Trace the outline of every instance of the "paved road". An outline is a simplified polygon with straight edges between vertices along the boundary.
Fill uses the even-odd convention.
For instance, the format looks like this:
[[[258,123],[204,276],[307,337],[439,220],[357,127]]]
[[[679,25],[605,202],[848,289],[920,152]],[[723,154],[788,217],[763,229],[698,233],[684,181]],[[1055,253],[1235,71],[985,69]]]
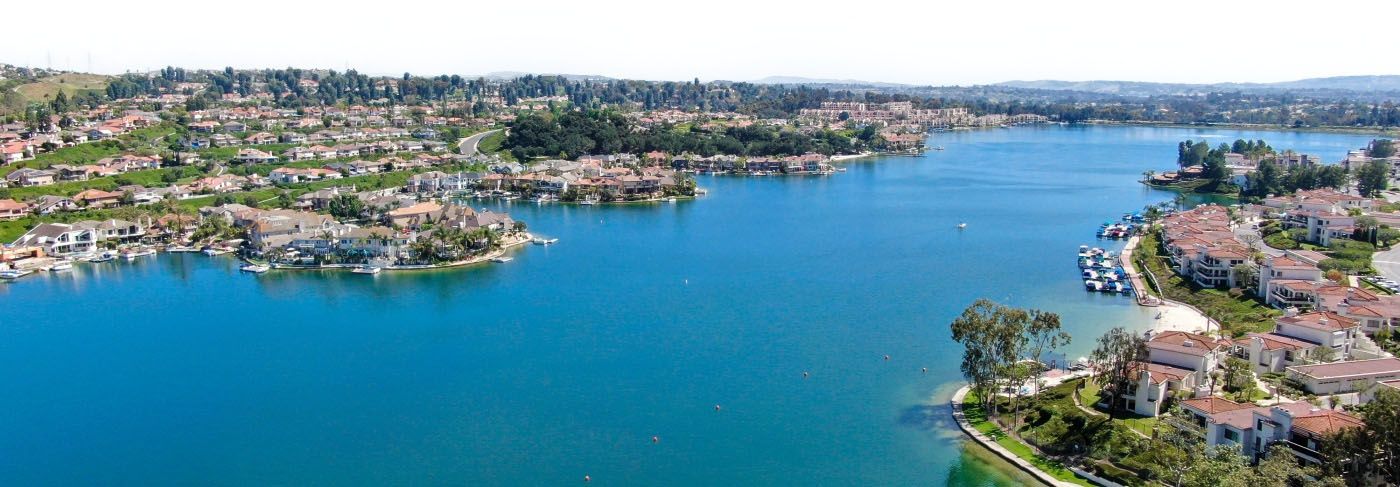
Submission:
[[[1373,254],[1373,266],[1381,275],[1394,280],[1400,281],[1400,246],[1394,246],[1391,250],[1383,251]]]
[[[476,155],[478,151],[478,146],[481,140],[490,135],[501,130],[502,129],[494,129],[467,137],[463,139],[459,142],[458,149],[461,154],[468,156]]]

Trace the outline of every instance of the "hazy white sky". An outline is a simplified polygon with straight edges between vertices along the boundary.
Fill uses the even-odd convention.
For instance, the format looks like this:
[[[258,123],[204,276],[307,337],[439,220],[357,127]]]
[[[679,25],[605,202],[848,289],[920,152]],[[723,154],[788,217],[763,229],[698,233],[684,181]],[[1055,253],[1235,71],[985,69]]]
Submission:
[[[1392,58],[1400,43],[1389,23],[1400,15],[1400,0],[1301,2],[1214,0],[1141,1],[867,0],[841,2],[734,0],[678,1],[555,0],[366,2],[340,1],[317,6],[293,0],[220,2],[70,0],[63,3],[64,19],[9,22],[1,27],[0,62],[106,73],[153,69],[169,65],[197,68],[261,67],[354,68],[372,74],[481,74],[498,71],[592,74],[628,78],[687,80],[691,78],[745,80],[780,75],[929,84],[973,84],[1019,79],[1106,79],[1172,82],[1279,81],[1326,76],[1400,73]]]

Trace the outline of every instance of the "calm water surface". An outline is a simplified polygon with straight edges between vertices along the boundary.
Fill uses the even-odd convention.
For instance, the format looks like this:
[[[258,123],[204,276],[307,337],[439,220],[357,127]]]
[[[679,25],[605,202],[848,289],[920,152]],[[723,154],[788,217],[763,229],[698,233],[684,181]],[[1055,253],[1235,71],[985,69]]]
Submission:
[[[81,267],[69,275],[29,277],[0,290],[0,485],[60,484],[434,484],[553,485],[581,482],[585,474],[606,485],[1015,485],[1028,481],[961,439],[943,404],[960,379],[947,323],[978,296],[1059,312],[1076,340],[1067,355],[1083,355],[1096,335],[1110,326],[1144,327],[1151,317],[1127,298],[1084,294],[1071,256],[1103,220],[1173,196],[1135,183],[1143,169],[1171,169],[1178,139],[1205,136],[1214,143],[1249,137],[1337,160],[1367,137],[1327,134],[1112,127],[1041,127],[936,134],[931,142],[948,150],[851,164],[847,173],[809,178],[700,178],[710,195],[697,201],[628,207],[509,206],[539,234],[562,239],[556,246],[521,248],[513,262],[454,271],[372,276],[317,272],[241,275],[234,260],[183,254]]]

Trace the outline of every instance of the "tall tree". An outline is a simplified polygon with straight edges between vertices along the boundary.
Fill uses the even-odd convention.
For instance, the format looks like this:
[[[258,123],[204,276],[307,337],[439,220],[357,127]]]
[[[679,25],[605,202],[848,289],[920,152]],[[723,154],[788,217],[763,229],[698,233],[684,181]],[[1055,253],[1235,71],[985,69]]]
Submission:
[[[1137,334],[1129,332],[1124,327],[1116,327],[1109,330],[1097,339],[1097,344],[1090,356],[1095,368],[1095,379],[1104,389],[1109,389],[1112,398],[1109,410],[1115,412],[1123,408],[1121,397],[1138,378],[1137,373],[1147,357],[1146,339]]]
[[[1356,174],[1357,188],[1361,195],[1367,197],[1371,197],[1376,195],[1381,191],[1388,189],[1389,175],[1389,166],[1384,161],[1374,160],[1367,163],[1357,170]]]

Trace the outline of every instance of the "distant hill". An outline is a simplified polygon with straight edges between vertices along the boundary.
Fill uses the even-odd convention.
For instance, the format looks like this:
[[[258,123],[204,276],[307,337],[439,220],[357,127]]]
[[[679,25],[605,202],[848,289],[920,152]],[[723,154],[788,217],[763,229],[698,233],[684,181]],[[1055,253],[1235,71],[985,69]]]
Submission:
[[[886,87],[902,87],[907,85],[895,83],[866,81],[862,80],[809,78],[794,76],[769,76],[764,78],[750,81],[751,83],[760,84],[795,85],[832,85],[855,86]]]
[[[589,75],[554,73],[533,73],[513,71],[496,71],[481,76],[492,80],[508,80],[517,78],[528,75],[551,76],[559,76],[572,81],[603,81],[614,80],[615,78],[599,75]]]
[[[1178,95],[1216,91],[1277,91],[1292,90],[1315,91],[1343,91],[1363,93],[1400,92],[1400,75],[1376,75],[1372,76],[1345,76],[1307,79],[1272,83],[1236,83],[1190,84],[1100,80],[1078,81],[1045,80],[1023,81],[1011,81],[995,84],[999,86],[1032,89],[1071,91],[1130,96]]]

